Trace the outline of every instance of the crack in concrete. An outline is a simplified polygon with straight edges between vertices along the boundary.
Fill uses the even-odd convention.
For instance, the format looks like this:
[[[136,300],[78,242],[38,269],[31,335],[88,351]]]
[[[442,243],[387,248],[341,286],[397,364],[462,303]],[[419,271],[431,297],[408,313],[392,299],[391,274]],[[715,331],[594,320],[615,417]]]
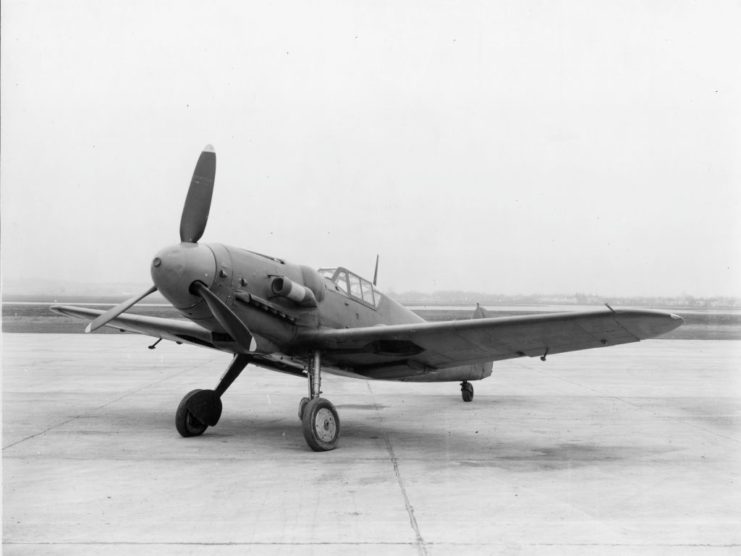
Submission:
[[[427,551],[426,544],[421,534],[419,526],[414,512],[414,508],[411,503],[402,478],[399,467],[398,460],[389,437],[387,433],[383,433],[384,442],[392,464],[395,477],[400,489],[411,526],[414,532],[416,541],[416,545],[421,556],[427,556]],[[372,390],[369,382],[366,382],[367,387],[373,399],[375,408],[380,421],[382,422],[383,418],[380,412],[380,405],[376,403],[375,396]]]
[[[121,395],[107,402],[88,411],[72,417],[61,422],[52,425],[41,431],[25,437],[9,444],[2,448],[3,453],[8,449],[34,438],[41,436],[52,430],[71,422],[77,419],[89,416],[112,404],[117,402],[132,394],[137,393],[150,387],[168,380],[180,375],[191,371],[202,365],[198,364],[176,372],[153,382],[128,391]]]

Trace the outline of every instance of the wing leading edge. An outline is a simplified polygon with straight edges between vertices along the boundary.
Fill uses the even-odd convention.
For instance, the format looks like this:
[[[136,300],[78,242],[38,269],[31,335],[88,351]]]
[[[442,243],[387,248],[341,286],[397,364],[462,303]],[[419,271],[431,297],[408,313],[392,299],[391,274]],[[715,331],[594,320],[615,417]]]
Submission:
[[[165,339],[179,343],[186,343],[215,349],[230,353],[238,352],[240,348],[229,335],[214,333],[192,322],[186,320],[130,314],[121,314],[104,325],[125,332],[130,332]],[[276,371],[301,377],[305,376],[303,369],[303,363],[281,354],[265,354],[251,352],[247,354],[250,359],[250,363]],[[101,315],[105,311],[75,306],[52,306],[51,310],[59,314],[77,318],[91,320]]]
[[[304,332],[298,339],[304,349],[321,350],[333,364],[359,372],[370,377],[391,379],[425,374],[444,369],[486,361],[496,361],[525,356],[540,356],[634,342],[664,334],[680,326],[683,321],[679,316],[659,311],[606,309],[586,312],[492,318],[347,329],[323,329]]]
[[[181,343],[189,343],[219,349],[212,332],[192,322],[179,319],[146,316],[126,313],[119,315],[106,324],[106,326],[123,331],[141,334],[169,340]],[[51,310],[56,313],[81,319],[91,320],[103,314],[105,311],[75,306],[52,306]]]

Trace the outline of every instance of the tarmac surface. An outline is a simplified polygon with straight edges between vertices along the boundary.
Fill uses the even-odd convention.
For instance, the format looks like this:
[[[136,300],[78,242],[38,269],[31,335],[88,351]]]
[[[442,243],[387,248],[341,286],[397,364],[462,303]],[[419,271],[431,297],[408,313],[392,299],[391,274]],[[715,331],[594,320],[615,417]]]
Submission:
[[[411,384],[360,381],[324,375],[323,392],[339,411],[343,431],[338,450],[315,454],[305,445],[297,415],[298,401],[306,392],[306,381],[250,366],[225,395],[222,421],[200,438],[181,439],[174,428],[174,412],[182,396],[193,388],[213,388],[230,358],[226,354],[163,342],[154,352],[146,349],[148,338],[125,335],[4,334],[3,339],[3,549],[5,554],[481,554],[738,554],[741,547],[741,341],[656,341],[553,356],[545,364],[534,358],[495,363],[493,377],[475,384],[475,401],[463,404],[457,384]]]

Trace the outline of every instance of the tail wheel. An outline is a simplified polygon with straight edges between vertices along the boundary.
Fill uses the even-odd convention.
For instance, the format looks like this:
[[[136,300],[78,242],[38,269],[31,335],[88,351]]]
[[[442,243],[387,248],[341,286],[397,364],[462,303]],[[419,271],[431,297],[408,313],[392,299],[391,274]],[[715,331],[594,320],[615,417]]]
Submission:
[[[336,410],[332,404],[328,400],[321,398],[315,398],[307,403],[304,409],[302,417],[303,431],[305,439],[310,448],[315,451],[328,451],[336,448],[337,441],[340,435],[340,421]]]
[[[461,392],[462,398],[464,402],[472,402],[474,395],[474,389],[472,384],[466,381],[461,383]]]

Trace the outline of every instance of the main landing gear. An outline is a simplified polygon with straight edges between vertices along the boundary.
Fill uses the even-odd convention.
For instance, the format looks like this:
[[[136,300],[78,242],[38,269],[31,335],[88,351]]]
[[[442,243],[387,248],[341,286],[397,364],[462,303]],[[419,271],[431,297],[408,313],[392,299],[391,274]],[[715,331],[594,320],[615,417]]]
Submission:
[[[335,449],[340,433],[340,422],[336,409],[329,401],[321,397],[321,361],[320,352],[315,352],[308,366],[309,397],[301,398],[298,412],[307,444],[313,451],[326,451]],[[186,437],[198,436],[204,433],[209,426],[215,426],[219,421],[222,411],[221,397],[250,361],[250,357],[239,353],[233,359],[229,367],[214,390],[193,390],[184,397],[177,408],[175,420],[176,427],[181,436]]]
[[[319,352],[315,352],[309,364],[308,371],[309,398],[302,398],[299,404],[299,418],[301,419],[304,437],[310,448],[315,451],[327,451],[335,449],[340,433],[340,421],[336,410],[329,400],[320,397],[321,391],[321,358]]]
[[[219,421],[222,411],[221,397],[250,361],[248,356],[241,354],[237,354],[221,379],[215,390],[193,390],[184,397],[177,408],[175,420],[176,427],[181,436],[186,437],[198,436],[204,433],[209,426],[215,426]]]

